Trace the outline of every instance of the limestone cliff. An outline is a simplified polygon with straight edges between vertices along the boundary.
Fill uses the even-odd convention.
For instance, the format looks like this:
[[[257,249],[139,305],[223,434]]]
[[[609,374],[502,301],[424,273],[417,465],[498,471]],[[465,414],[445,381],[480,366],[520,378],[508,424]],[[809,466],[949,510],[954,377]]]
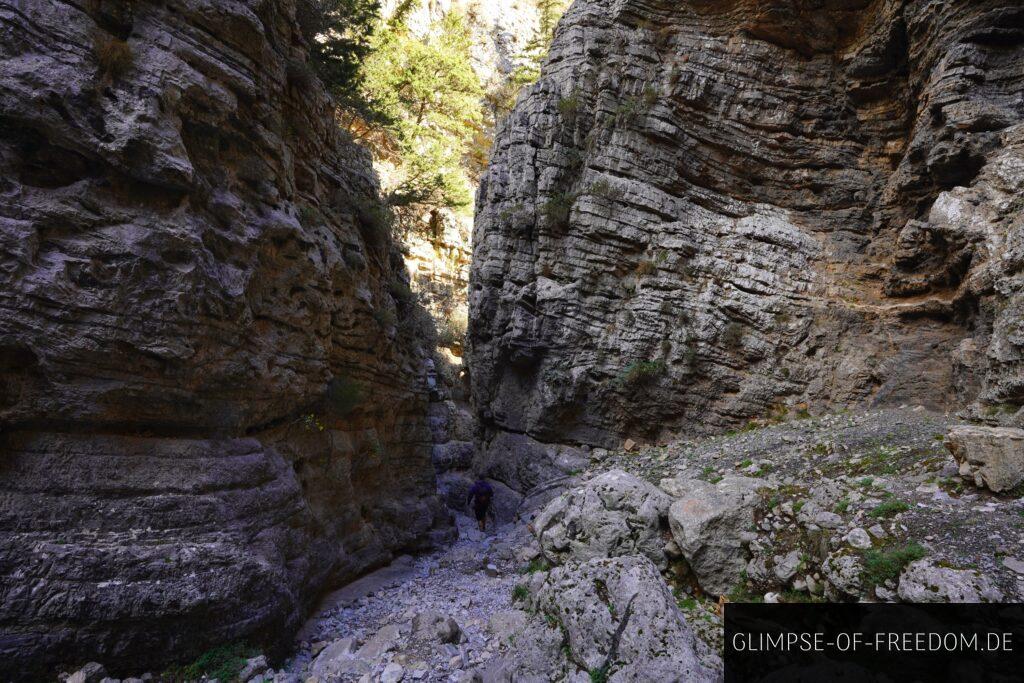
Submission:
[[[929,2],[912,0],[762,1],[578,0],[563,18],[541,81],[523,96],[498,136],[491,164],[479,191],[471,284],[470,363],[476,407],[489,429],[484,468],[509,477],[507,460],[528,457],[557,472],[559,455],[543,444],[610,444],[629,436],[655,439],[672,432],[712,432],[787,409],[817,411],[857,404],[923,403],[943,410],[969,406],[979,416],[1011,422],[1024,400],[1021,260],[1024,247],[1024,7],[1008,0]]]
[[[292,0],[172,0],[161,2],[41,0],[0,2],[0,565],[0,676],[24,675],[99,658],[114,671],[155,669],[223,642],[246,639],[272,648],[286,640],[320,590],[448,534],[448,520],[435,495],[427,414],[426,350],[420,347],[422,312],[414,302],[402,261],[379,214],[377,182],[365,151],[346,141],[334,123],[332,109],[309,70]]]

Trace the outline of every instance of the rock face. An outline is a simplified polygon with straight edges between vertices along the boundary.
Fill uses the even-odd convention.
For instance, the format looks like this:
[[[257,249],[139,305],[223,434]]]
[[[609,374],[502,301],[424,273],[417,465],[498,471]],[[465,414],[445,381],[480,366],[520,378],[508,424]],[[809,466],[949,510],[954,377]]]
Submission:
[[[571,490],[553,501],[534,519],[533,528],[547,559],[560,564],[569,560],[578,561],[627,555],[643,555],[663,569],[666,565],[663,530],[667,526],[664,520],[672,499],[652,484],[619,470],[612,470],[596,477],[581,487]]]
[[[319,591],[448,533],[447,520],[435,496],[418,310],[411,300],[400,256],[376,216],[377,189],[366,152],[341,138],[326,101],[304,63],[305,41],[294,20],[294,1],[133,3],[117,0],[83,3],[52,1],[0,5],[0,424],[0,483],[0,571],[5,577],[0,613],[0,676],[27,675],[98,658],[114,671],[155,668],[221,643],[245,638],[271,649],[289,635]]]
[[[544,680],[587,680],[587,673],[602,672],[608,682],[622,682],[664,680],[717,681],[721,662],[706,646],[695,638],[654,564],[648,558],[633,556],[573,563],[534,577],[529,588],[531,608],[538,612],[512,639],[510,654],[490,667],[483,678],[495,681]]]
[[[1018,85],[1024,73],[1024,8],[1012,0],[865,2],[578,0],[563,18],[541,81],[524,95],[501,131],[478,195],[471,288],[470,360],[474,398],[491,442],[507,431],[542,442],[611,445],[628,436],[655,438],[672,431],[714,432],[785,405],[808,404],[815,413],[833,406],[917,402],[943,409],[970,405],[990,419],[1019,423],[1024,398],[1021,259],[1024,252],[1024,106]]]
[[[972,481],[976,486],[985,487],[995,492],[1007,491],[1024,482],[1024,430],[1008,428],[994,428],[978,426],[957,426],[951,430],[945,443],[959,466],[960,475]]]

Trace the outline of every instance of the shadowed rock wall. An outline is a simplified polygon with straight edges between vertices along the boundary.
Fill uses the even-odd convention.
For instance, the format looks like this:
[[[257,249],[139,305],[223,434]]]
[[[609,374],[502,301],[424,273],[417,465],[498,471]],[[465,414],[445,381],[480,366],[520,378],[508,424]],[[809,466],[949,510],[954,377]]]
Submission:
[[[1021,278],[1024,162],[1024,8],[1005,0],[934,2],[899,0],[813,2],[578,0],[563,19],[542,78],[521,100],[499,134],[478,198],[471,291],[470,362],[476,406],[488,428],[484,469],[500,469],[505,458],[556,459],[547,443],[611,445],[629,436],[655,439],[672,432],[713,432],[805,402],[813,413],[844,405],[922,403],[939,409],[966,407],[993,420],[1014,421],[1024,398]]]
[[[449,522],[435,495],[427,422],[426,350],[420,348],[422,312],[412,301],[402,260],[376,213],[377,186],[366,151],[342,139],[328,103],[304,62],[306,51],[292,0],[174,0],[159,2],[30,0],[0,2],[0,472],[0,675],[26,675],[99,658],[114,672],[154,669],[222,642],[246,638],[270,648],[285,643],[320,590],[448,535]]]

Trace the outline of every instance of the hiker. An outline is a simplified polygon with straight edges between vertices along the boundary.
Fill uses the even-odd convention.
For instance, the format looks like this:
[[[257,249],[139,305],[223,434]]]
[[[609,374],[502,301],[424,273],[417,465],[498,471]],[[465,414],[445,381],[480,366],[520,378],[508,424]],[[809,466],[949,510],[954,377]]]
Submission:
[[[482,479],[478,479],[469,490],[467,504],[472,503],[475,516],[481,531],[485,531],[485,523],[487,514],[490,506],[494,491],[490,484]]]

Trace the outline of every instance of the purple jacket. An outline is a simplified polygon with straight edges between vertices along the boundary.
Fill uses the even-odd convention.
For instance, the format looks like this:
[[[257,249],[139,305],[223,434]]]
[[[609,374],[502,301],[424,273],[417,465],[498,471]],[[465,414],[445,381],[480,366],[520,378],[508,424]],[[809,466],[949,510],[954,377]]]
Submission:
[[[492,486],[483,480],[477,480],[469,490],[467,502],[473,502],[477,505],[481,505],[490,502],[494,492]]]

